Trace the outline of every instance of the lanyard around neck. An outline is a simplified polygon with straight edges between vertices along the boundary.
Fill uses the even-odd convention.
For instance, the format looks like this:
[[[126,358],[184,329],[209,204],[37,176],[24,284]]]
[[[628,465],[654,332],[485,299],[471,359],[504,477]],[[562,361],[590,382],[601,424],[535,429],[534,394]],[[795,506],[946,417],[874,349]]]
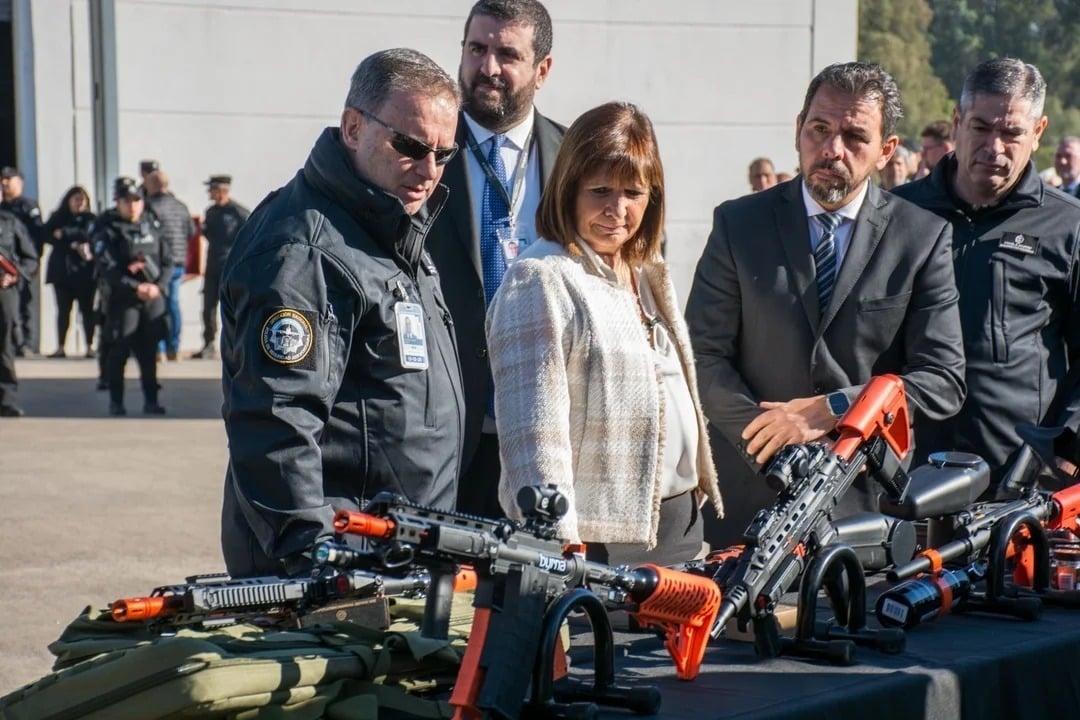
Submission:
[[[529,157],[532,151],[533,140],[534,136],[532,128],[527,136],[520,152],[517,165],[513,174],[509,179],[511,192],[509,192],[504,184],[498,177],[494,169],[483,154],[472,132],[471,128],[467,128],[466,142],[470,150],[482,169],[489,183],[496,188],[506,203],[509,212],[512,217],[525,184],[525,175]]]

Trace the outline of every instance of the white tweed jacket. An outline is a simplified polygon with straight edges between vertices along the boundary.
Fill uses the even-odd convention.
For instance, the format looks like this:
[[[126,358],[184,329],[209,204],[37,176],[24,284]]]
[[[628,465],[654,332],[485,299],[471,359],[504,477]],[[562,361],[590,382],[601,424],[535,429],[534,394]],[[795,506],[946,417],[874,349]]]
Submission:
[[[633,293],[603,276],[593,256],[573,254],[552,241],[540,240],[510,266],[487,314],[487,336],[495,389],[495,414],[498,424],[502,469],[498,499],[510,518],[521,519],[515,498],[520,487],[553,483],[569,498],[571,508],[558,527],[560,537],[572,542],[640,543],[651,549],[656,544],[665,427],[662,382]],[[659,314],[671,329],[693,400],[699,425],[698,466],[699,488],[722,516],[722,504],[700,401],[688,334],[664,263],[649,263],[642,269],[659,306]]]

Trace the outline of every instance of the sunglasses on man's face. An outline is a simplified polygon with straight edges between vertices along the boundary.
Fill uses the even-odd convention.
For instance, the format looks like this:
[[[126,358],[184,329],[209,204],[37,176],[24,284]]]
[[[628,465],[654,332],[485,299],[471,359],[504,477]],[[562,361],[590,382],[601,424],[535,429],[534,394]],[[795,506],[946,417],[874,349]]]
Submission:
[[[361,114],[388,130],[392,134],[391,143],[392,148],[402,155],[415,161],[420,161],[425,159],[429,153],[434,154],[435,162],[438,167],[446,164],[454,157],[458,150],[457,144],[447,148],[434,148],[415,138],[397,131],[370,112],[357,109]]]

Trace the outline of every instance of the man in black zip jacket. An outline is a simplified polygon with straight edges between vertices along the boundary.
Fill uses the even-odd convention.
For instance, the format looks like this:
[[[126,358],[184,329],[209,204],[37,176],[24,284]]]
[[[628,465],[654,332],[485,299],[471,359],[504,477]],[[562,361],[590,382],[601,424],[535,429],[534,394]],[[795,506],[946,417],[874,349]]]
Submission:
[[[34,276],[38,268],[38,258],[37,249],[23,223],[12,213],[0,209],[0,417],[22,417],[23,411],[16,403],[17,381],[15,367],[15,336],[19,313],[18,283],[21,278]]]
[[[1076,432],[1080,419],[1080,388],[1064,381],[1068,370],[1080,363],[1080,201],[1044,184],[1030,159],[1048,122],[1042,113],[1046,85],[1036,67],[1008,57],[983,62],[967,77],[952,121],[956,152],[945,157],[927,178],[896,188],[893,192],[949,220],[953,228],[953,254],[966,359],[967,398],[960,412],[948,421],[916,427],[917,447],[922,453],[942,449],[958,449],[982,455],[991,467],[994,486],[1000,481],[1022,444],[1016,430],[1017,424],[1064,425]]]
[[[444,165],[453,155],[459,96],[456,84],[436,63],[416,51],[396,48],[366,57],[354,74],[339,126],[325,129],[295,179],[263,200],[242,228],[224,267],[221,293],[224,418],[231,451],[222,511],[222,543],[227,569],[234,576],[307,572],[313,545],[333,535],[332,518],[339,509],[356,509],[379,491],[390,490],[427,505],[453,509],[461,460],[464,402],[452,324],[423,240],[447,197],[439,182]]]

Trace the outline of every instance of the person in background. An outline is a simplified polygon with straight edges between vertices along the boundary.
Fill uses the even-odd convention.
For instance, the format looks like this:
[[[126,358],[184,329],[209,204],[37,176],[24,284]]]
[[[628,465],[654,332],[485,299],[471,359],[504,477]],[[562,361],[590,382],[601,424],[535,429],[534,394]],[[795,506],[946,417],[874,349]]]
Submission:
[[[159,404],[155,350],[165,331],[165,290],[173,268],[170,245],[160,236],[157,222],[145,209],[146,204],[134,179],[120,176],[114,183],[115,208],[106,211],[94,225],[91,241],[94,245],[99,274],[107,288],[107,303],[103,336],[109,348],[108,363],[109,414],[113,416],[127,415],[124,403],[124,371],[129,355],[134,355],[139,366],[145,415],[164,415],[166,409]]]
[[[0,209],[12,213],[22,223],[35,247],[39,261],[43,250],[43,224],[41,212],[36,200],[24,196],[24,177],[16,167],[7,166],[0,169],[0,187],[2,194]],[[15,352],[17,357],[33,357],[40,353],[40,295],[37,264],[33,273],[20,275],[18,286],[19,304]]]
[[[159,235],[168,243],[173,260],[165,298],[167,309],[168,325],[167,334],[159,350],[164,352],[167,360],[178,361],[182,324],[182,316],[180,306],[180,288],[184,273],[188,242],[196,233],[196,226],[187,206],[170,191],[169,178],[163,170],[154,170],[145,177],[146,204],[159,224]]]
[[[952,123],[946,120],[940,120],[928,124],[921,133],[921,140],[922,156],[919,169],[913,179],[920,179],[930,174],[940,161],[949,153],[953,151],[955,146],[952,139]]]
[[[559,537],[574,543],[585,542],[589,558],[614,565],[650,562],[665,565],[691,560],[702,553],[701,504],[707,498],[721,514],[722,504],[698,396],[691,348],[671,279],[659,251],[664,224],[665,194],[663,169],[651,120],[633,104],[614,102],[591,109],[576,120],[566,134],[536,215],[540,239],[512,262],[492,303],[487,322],[502,463],[499,498],[508,517],[521,519],[514,499],[521,487],[555,484],[569,499],[569,510],[558,524]]]
[[[226,260],[241,227],[250,215],[250,210],[231,199],[232,178],[228,175],[215,175],[210,177],[206,183],[212,204],[205,212],[203,232],[208,244],[204,275],[202,320],[203,324],[203,347],[191,357],[198,359],[213,359],[217,356],[215,344],[218,327],[218,308],[221,276]]]
[[[1059,143],[1055,153],[1054,168],[1060,181],[1059,189],[1069,195],[1080,198],[1080,137],[1072,136],[1065,136]]]
[[[44,238],[53,248],[47,263],[45,281],[53,285],[56,300],[58,349],[48,356],[52,358],[66,358],[65,346],[73,305],[77,303],[86,342],[85,356],[92,359],[96,356],[93,349],[94,331],[96,324],[94,301],[96,287],[90,231],[95,219],[88,193],[82,186],[74,186],[65,193],[58,207],[51,215],[45,225]]]
[[[772,187],[778,183],[777,175],[772,161],[767,158],[760,157],[753,160],[750,164],[748,172],[748,177],[752,192],[757,192]]]
[[[158,160],[148,159],[140,161],[139,166],[140,183],[139,190],[145,199],[147,197],[146,184],[147,177],[152,173],[161,169]]]
[[[38,263],[38,252],[23,223],[12,213],[0,209],[0,417],[20,417],[25,414],[16,402],[17,384],[15,361],[15,331],[19,316],[18,282],[20,277],[36,275]]]
[[[446,166],[444,181],[450,192],[446,208],[431,228],[428,244],[453,321],[458,350],[461,355],[466,404],[466,424],[462,473],[458,487],[457,507],[461,511],[488,517],[500,515],[497,491],[500,473],[498,437],[484,329],[486,311],[516,248],[521,251],[537,239],[533,218],[565,128],[541,114],[534,106],[535,94],[545,83],[552,65],[553,23],[544,5],[536,0],[480,0],[474,4],[465,22],[458,78],[463,100],[455,138],[461,150]]]
[[[881,189],[890,190],[908,181],[911,153],[903,145],[898,145],[885,167],[879,174]]]

